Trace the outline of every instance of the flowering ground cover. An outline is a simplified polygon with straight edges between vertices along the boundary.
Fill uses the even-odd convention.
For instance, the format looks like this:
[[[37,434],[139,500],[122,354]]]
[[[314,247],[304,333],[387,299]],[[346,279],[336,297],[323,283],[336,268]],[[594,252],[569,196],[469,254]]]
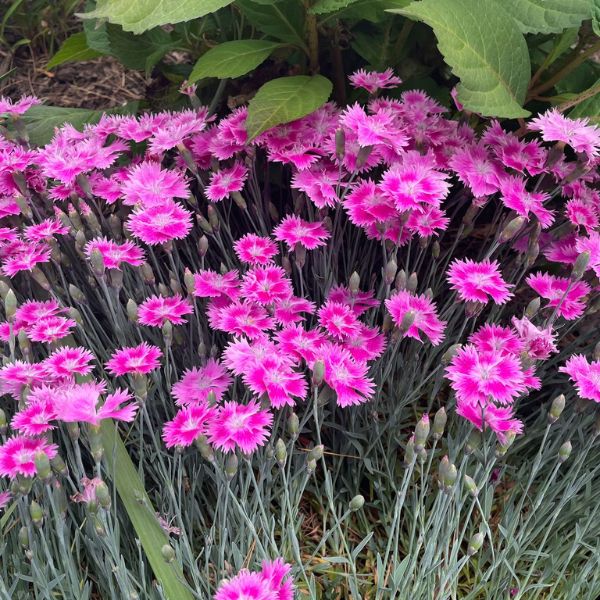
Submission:
[[[248,138],[245,106],[219,119],[205,107],[136,116],[109,115],[80,131],[67,124],[43,148],[29,146],[21,118],[38,99],[0,100],[0,290],[3,301],[0,436],[2,562],[0,592],[6,598],[215,598],[219,600],[288,600],[292,598],[595,598],[600,591],[598,542],[600,355],[597,334],[600,253],[598,171],[600,130],[583,119],[569,119],[553,109],[527,122],[501,123],[461,112],[453,119],[445,108],[418,89],[387,96],[401,81],[391,71],[354,73],[349,79],[365,98],[344,108],[328,103],[307,116]]]

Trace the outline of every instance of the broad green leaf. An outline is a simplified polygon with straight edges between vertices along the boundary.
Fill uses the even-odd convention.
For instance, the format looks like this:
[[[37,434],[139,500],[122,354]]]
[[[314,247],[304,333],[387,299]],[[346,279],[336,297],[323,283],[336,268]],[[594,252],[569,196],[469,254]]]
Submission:
[[[454,72],[461,80],[458,86],[458,99],[468,109],[481,115],[513,118],[529,116],[529,112],[522,108],[530,76],[530,61],[526,42],[516,23],[495,0],[424,0],[410,4],[407,8],[393,11],[424,22],[432,27],[437,38],[439,49]]]
[[[568,116],[572,118],[588,117],[592,124],[600,125],[600,79],[594,85],[577,95],[580,98],[585,98],[574,107],[570,112]]]
[[[251,0],[237,0],[236,5],[242,12],[250,24],[261,32],[284,42],[291,43],[305,50],[307,49],[304,36],[305,18],[304,8],[300,0],[287,0],[283,3],[277,4],[259,4]]]
[[[70,62],[91,60],[102,55],[101,53],[89,47],[86,40],[86,36],[84,32],[78,32],[68,37],[63,43],[59,49],[49,61],[47,65],[47,69],[51,69],[59,65]]]
[[[103,114],[126,114],[135,112],[137,108],[137,103],[132,103],[124,107],[102,110],[92,110],[41,105],[31,107],[22,117],[23,122],[25,123],[30,142],[34,145],[44,145],[50,141],[56,128],[68,122],[76,128],[81,130],[85,124],[98,122]]]
[[[572,29],[567,29],[559,36],[555,36],[553,48],[548,54],[544,63],[544,68],[548,68],[550,66],[576,42],[578,35],[578,28],[570,28]]]
[[[223,43],[208,50],[196,63],[188,79],[190,83],[206,77],[215,77],[220,79],[233,78],[244,75],[254,69],[269,57],[272,51],[279,47],[280,43],[261,40],[237,40]]]
[[[404,8],[410,4],[412,0],[357,0],[346,7],[340,9],[336,12],[325,15],[319,22],[323,24],[329,21],[342,18],[346,20],[364,20],[376,23],[390,18],[386,13],[387,10]]]
[[[314,111],[327,101],[332,91],[332,85],[330,81],[321,75],[313,76],[294,76],[275,79],[268,82],[261,87],[249,104],[246,126],[249,138],[252,139],[261,133],[275,126],[298,119]]]
[[[178,23],[184,21],[189,21],[216,11],[232,3],[234,0],[99,0],[95,10],[78,15],[84,18],[95,18],[106,19],[112,23],[122,26],[124,30],[139,34],[145,31],[161,25]]]
[[[111,53],[111,47],[107,27],[107,23],[103,21],[90,20],[83,20],[83,28],[86,38],[87,46],[103,54],[110,55]]]
[[[139,35],[135,35],[124,30],[118,26],[109,24],[106,28],[111,49],[110,53],[114,56],[128,68],[149,72],[156,63],[174,46],[174,42],[170,34],[160,28],[156,28]]]
[[[590,0],[591,4],[592,27],[595,34],[600,37],[600,0]]]
[[[523,33],[558,33],[567,28],[578,27],[582,21],[591,17],[591,0],[495,0],[512,16]]]
[[[105,452],[107,471],[115,486],[154,574],[160,585],[165,598],[169,600],[192,600],[193,596],[186,585],[179,561],[167,562],[161,552],[163,546],[170,543],[159,523],[154,509],[136,469],[112,420],[106,419],[101,422],[101,435]]]
[[[311,8],[310,11],[314,14],[325,14],[338,11],[358,1],[359,0],[317,0]]]

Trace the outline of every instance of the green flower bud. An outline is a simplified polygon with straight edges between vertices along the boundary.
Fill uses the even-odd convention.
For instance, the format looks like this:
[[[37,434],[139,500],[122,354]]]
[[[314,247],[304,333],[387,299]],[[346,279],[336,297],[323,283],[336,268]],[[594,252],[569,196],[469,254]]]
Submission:
[[[437,260],[439,257],[441,252],[441,248],[439,243],[436,239],[432,245],[431,254],[432,252],[432,257]]]
[[[96,463],[96,464],[100,463],[104,454],[104,449],[100,432],[100,427],[97,425],[90,425],[88,429],[88,439],[90,447],[90,451]]]
[[[36,468],[36,472],[39,478],[46,483],[50,481],[52,477],[52,471],[50,461],[46,453],[41,451],[35,453],[34,459],[34,463]]]
[[[508,450],[513,443],[516,437],[516,433],[510,431],[505,434],[505,442],[497,445],[495,453],[498,458],[505,456]]]
[[[317,445],[312,448],[309,452],[308,455],[308,459],[317,461],[321,459],[323,457],[324,453],[324,445],[320,444],[322,445]]]
[[[275,450],[274,454],[277,461],[280,467],[284,468],[286,463],[287,457],[287,452],[286,445],[280,437],[275,444]]]
[[[458,351],[462,348],[462,344],[454,344],[442,355],[441,362],[443,366],[448,366]]]
[[[52,469],[56,474],[64,476],[68,475],[68,468],[65,462],[58,453],[55,457],[50,460],[50,464]]]
[[[76,322],[79,326],[83,326],[83,319],[81,314],[79,310],[73,307],[69,307],[67,312],[68,316]]]
[[[206,436],[202,435],[195,439],[195,444],[199,451],[202,457],[209,462],[214,462],[214,452],[212,446],[208,444]]]
[[[457,469],[455,465],[451,463],[449,463],[446,468],[444,477],[443,482],[443,487],[445,492],[448,493],[452,490],[457,478]]]
[[[191,271],[187,267],[184,272],[184,282],[186,290],[189,295],[193,295],[195,286],[195,282],[194,277]]]
[[[172,344],[173,336],[173,324],[169,321],[165,321],[162,327],[162,333],[164,342],[166,346],[170,346]]]
[[[17,306],[17,299],[15,294],[13,290],[9,288],[4,299],[5,314],[8,321],[12,321],[16,312]]]
[[[415,459],[416,454],[415,453],[415,439],[413,434],[409,439],[405,448],[404,461],[404,465],[408,466],[412,465]]]
[[[525,311],[525,315],[528,319],[532,319],[536,315],[539,310],[541,305],[541,300],[539,296],[530,301]]]
[[[398,328],[401,334],[405,334],[410,328],[414,323],[416,318],[416,314],[413,310],[408,310],[404,315]]]
[[[373,146],[364,146],[359,149],[359,151],[355,162],[356,166],[356,170],[361,169],[364,165],[369,157],[373,149]]]
[[[28,530],[26,526],[24,526],[20,528],[18,535],[19,544],[20,544],[22,548],[27,549],[29,546],[29,535]]]
[[[394,259],[390,259],[385,267],[384,272],[384,281],[386,285],[391,285],[394,280],[396,276],[397,270],[397,264]]]
[[[335,138],[336,157],[340,162],[343,158],[345,153],[345,131],[341,128],[337,130],[336,129]]]
[[[215,208],[212,204],[209,204],[207,208],[208,220],[213,230],[214,231],[218,231],[220,226],[219,220],[219,216]]]
[[[138,319],[138,307],[136,303],[133,299],[128,299],[126,306],[126,310],[129,321],[133,323],[136,323]]]
[[[475,533],[472,537],[469,543],[468,550],[467,552],[468,556],[472,556],[478,552],[481,548],[483,544],[484,538],[483,533]]]
[[[307,460],[306,468],[307,472],[309,475],[313,474],[316,470],[317,466],[317,462],[312,459],[308,459],[310,460]]]
[[[322,382],[324,377],[324,373],[325,367],[323,360],[316,360],[313,367],[312,382],[315,387],[318,387]]]
[[[587,250],[578,255],[572,270],[571,275],[571,281],[577,281],[581,279],[585,273],[589,264],[590,260],[590,254]]]
[[[288,431],[294,438],[297,437],[299,430],[299,419],[298,415],[293,411],[288,418],[287,423],[287,427]]]
[[[144,282],[148,285],[155,285],[155,278],[154,273],[150,265],[145,261],[140,267],[141,272]]]
[[[81,304],[86,302],[86,297],[80,289],[73,284],[69,284],[68,290],[71,297],[74,301]]]
[[[196,219],[198,224],[205,233],[210,234],[214,234],[213,229],[209,222],[207,220],[200,212],[196,213]]]
[[[432,432],[433,430],[433,438],[438,441],[443,435],[446,426],[447,420],[447,415],[444,407],[441,407],[435,414],[434,418]]]
[[[563,443],[559,449],[558,456],[559,462],[564,463],[570,457],[572,450],[572,445],[570,441],[565,441],[567,442]]]
[[[404,270],[400,270],[397,274],[396,278],[395,279],[395,288],[397,291],[401,291],[406,289],[407,281],[407,275],[405,271]]]
[[[96,532],[96,534],[100,537],[105,537],[106,535],[106,529],[96,515],[94,518],[94,528]]]
[[[430,431],[430,424],[429,415],[425,413],[416,425],[414,437],[415,442],[415,449],[418,453],[422,451],[427,441]]]
[[[29,512],[32,520],[35,526],[39,528],[43,525],[43,520],[44,516],[42,507],[35,501],[31,501],[29,508]]]
[[[95,490],[96,499],[100,505],[105,509],[109,509],[111,505],[111,497],[109,489],[105,482],[101,481],[103,482],[98,483]]]
[[[365,500],[363,496],[361,495],[355,495],[351,500],[349,504],[349,509],[354,512],[359,510],[364,506]]]
[[[517,233],[521,230],[525,222],[525,218],[518,216],[510,221],[505,227],[502,231],[499,237],[499,242],[504,243],[514,238]]]
[[[418,286],[418,278],[416,272],[413,272],[409,277],[407,283],[407,287],[408,291],[415,293]]]
[[[203,234],[199,240],[198,245],[198,247],[200,256],[203,257],[207,254],[209,246],[209,242],[207,237]]]
[[[230,194],[234,202],[240,209],[245,210],[247,209],[247,204],[241,193],[239,191],[235,191]]]
[[[465,474],[463,478],[463,482],[466,490],[471,496],[476,497],[479,491],[477,486],[474,480],[469,476]]]
[[[80,428],[78,424],[79,423],[74,422],[72,423],[67,423],[66,426],[70,439],[75,442],[79,439],[80,435]]]
[[[168,544],[166,544],[161,547],[161,552],[162,556],[166,563],[172,563],[175,559],[175,555],[176,557],[175,550]]]
[[[469,455],[473,453],[476,450],[480,448],[482,440],[481,432],[475,429],[473,429],[469,434],[465,448],[465,452]]]
[[[90,259],[92,271],[96,277],[101,278],[104,276],[105,270],[105,266],[104,259],[102,254],[98,249],[93,249],[91,254]]]
[[[359,290],[360,282],[360,278],[359,274],[355,271],[351,274],[349,281],[349,288],[350,292],[354,295],[356,295]]]
[[[445,479],[450,465],[451,464],[447,455],[445,455],[440,462],[438,468],[438,484],[443,488]]]
[[[548,422],[552,424],[556,422],[560,417],[565,407],[566,400],[564,395],[561,394],[553,399],[548,415]]]
[[[226,476],[230,481],[236,475],[238,467],[238,459],[236,454],[233,453],[228,455],[226,460],[225,467],[225,472]]]
[[[0,408],[0,432],[1,434],[5,434],[7,430],[7,423],[6,414],[4,410]]]

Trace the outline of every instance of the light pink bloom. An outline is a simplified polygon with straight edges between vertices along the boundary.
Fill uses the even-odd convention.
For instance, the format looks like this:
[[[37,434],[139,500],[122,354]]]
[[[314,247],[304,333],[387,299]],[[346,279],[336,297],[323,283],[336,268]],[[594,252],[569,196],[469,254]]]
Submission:
[[[264,307],[256,303],[243,301],[239,302],[234,302],[226,306],[220,307],[214,306],[209,308],[207,312],[209,323],[213,328],[235,335],[245,335],[251,339],[257,339],[263,337],[266,332],[274,327],[274,321],[269,316]]]
[[[182,143],[193,134],[201,131],[206,127],[208,120],[208,111],[204,106],[196,110],[191,109],[173,113],[162,123],[153,130],[153,134],[149,143],[149,150],[151,154],[158,155],[173,148]]]
[[[64,226],[59,218],[48,218],[37,224],[28,226],[24,228],[24,237],[31,242],[42,242],[56,235],[64,235],[69,232],[69,228]]]
[[[309,250],[325,245],[330,235],[321,222],[312,222],[306,221],[295,215],[288,215],[273,229],[273,236],[279,241],[284,241],[292,250],[298,244]]]
[[[524,375],[518,357],[508,354],[480,351],[475,346],[468,344],[463,347],[456,353],[446,371],[446,376],[451,382],[451,386],[456,394],[457,400],[474,405],[487,405],[490,399],[499,404],[509,404],[525,390]]]
[[[175,325],[182,325],[186,320],[184,316],[193,313],[193,308],[189,300],[179,295],[169,296],[171,297],[156,296],[152,296],[146,299],[138,308],[138,319],[141,324],[149,326],[162,327],[167,321]]]
[[[509,291],[509,285],[502,279],[497,261],[484,260],[478,263],[470,259],[460,260],[456,259],[450,266],[447,273],[447,277],[452,289],[456,290],[460,298],[465,301],[474,301],[487,304],[489,297],[497,304],[504,304],[512,295]]]
[[[363,107],[356,102],[342,113],[340,119],[340,124],[354,134],[359,146],[364,147],[382,145],[391,149],[396,153],[408,144],[408,139],[391,112],[383,109],[372,115],[367,115]]]
[[[435,160],[431,154],[422,155],[415,151],[409,151],[402,155],[402,161],[394,164],[384,173],[379,187],[383,194],[393,200],[398,210],[402,211],[418,207],[423,203],[438,206],[447,196],[450,187],[447,174],[437,170]]]
[[[0,511],[6,508],[8,505],[12,497],[12,495],[10,491],[0,492]]]
[[[571,282],[570,278],[564,278],[551,275],[547,273],[538,272],[529,275],[526,281],[529,286],[543,298],[549,301],[548,306],[553,307],[557,307],[557,314],[568,320],[576,319],[582,315],[585,308],[585,301],[582,300],[590,291],[590,285],[583,281]]]
[[[131,394],[119,388],[112,394],[108,394],[102,404],[100,395],[104,393],[105,385],[96,383],[88,382],[87,383],[66,385],[56,388],[56,394],[53,401],[56,418],[64,422],[85,422],[98,426],[102,420],[109,418],[129,422],[133,420],[138,409],[138,405],[133,400]]]
[[[216,298],[227,297],[235,301],[239,296],[239,289],[240,283],[238,270],[233,270],[222,274],[211,270],[202,270],[194,275],[194,296],[204,298]]]
[[[450,160],[450,166],[456,173],[459,179],[466,185],[470,187],[475,197],[481,197],[493,194],[499,190],[501,176],[504,174],[500,164],[490,156],[486,148],[481,144],[468,145],[463,146],[456,150]]]
[[[275,303],[274,310],[274,318],[277,323],[281,325],[285,325],[304,321],[305,317],[300,313],[308,313],[313,314],[316,309],[316,305],[312,302],[308,300],[294,296],[290,296]]]
[[[223,354],[223,362],[228,369],[235,375],[242,376],[247,372],[248,367],[259,363],[266,358],[278,353],[278,349],[276,345],[264,336],[255,340],[249,341],[244,338],[239,338],[227,345]]]
[[[102,256],[106,269],[121,269],[122,263],[126,263],[132,266],[139,266],[143,264],[145,256],[143,250],[131,241],[126,241],[120,244],[106,238],[96,238],[87,243],[85,247],[86,254],[89,259],[94,251],[99,252]]]
[[[340,340],[350,338],[359,333],[360,329],[360,324],[352,308],[346,304],[329,299],[318,311],[319,322],[329,335]]]
[[[41,102],[37,97],[29,95],[23,95],[18,101],[14,101],[11,99],[0,95],[0,116],[7,114],[14,117],[22,115],[33,106],[41,104]]]
[[[525,180],[519,176],[506,176],[501,178],[500,185],[501,200],[506,207],[515,211],[520,216],[528,220],[532,214],[538,219],[543,228],[548,228],[554,221],[554,215],[552,211],[544,207],[544,202],[550,201],[550,195],[542,193],[528,192],[525,188]]]
[[[31,363],[19,360],[6,364],[0,368],[0,394],[9,394],[14,398],[18,400],[23,389],[27,386],[31,388],[38,386],[45,381],[47,378],[43,364],[37,363]]]
[[[204,402],[200,402],[195,404],[188,406],[178,411],[173,419],[164,424],[162,436],[167,448],[178,446],[184,447],[193,444],[198,437],[207,433],[210,420],[215,416],[216,410],[210,407]]]
[[[188,186],[181,172],[162,168],[160,163],[152,161],[145,161],[130,168],[128,173],[121,185],[121,190],[124,204],[129,205],[140,204],[146,206],[164,203],[167,199],[179,198],[186,199],[190,194]]]
[[[50,444],[43,438],[20,436],[15,436],[8,439],[0,448],[0,475],[13,479],[19,475],[30,477],[36,476],[35,455],[40,452],[46,454],[49,459],[53,459],[57,455],[58,447],[54,444]]]
[[[492,323],[487,323],[481,327],[469,337],[469,342],[475,346],[478,352],[487,352],[501,354],[508,354],[519,355],[524,349],[524,342],[510,328]]]
[[[29,327],[26,331],[27,337],[32,341],[51,343],[63,338],[70,334],[72,329],[77,325],[76,321],[72,319],[59,316],[54,317],[48,317],[41,320]]]
[[[49,422],[57,418],[51,399],[52,390],[43,386],[46,389],[40,388],[36,388],[30,395],[28,399],[28,405],[14,415],[11,421],[11,428],[17,431],[21,434],[31,436],[41,435],[50,430],[56,427]],[[44,393],[39,395],[39,400],[37,397],[41,389]]]
[[[246,405],[233,402],[226,402],[219,408],[209,424],[208,433],[209,442],[217,448],[226,451],[233,451],[237,446],[245,455],[253,452],[260,446],[265,444],[273,418],[272,412],[262,410],[257,402],[252,401]]]
[[[468,420],[478,429],[482,431],[486,428],[488,428],[495,432],[501,444],[505,442],[507,433],[520,434],[523,430],[523,423],[514,416],[512,407],[499,407],[489,403],[482,405],[476,403],[472,403],[462,400],[458,400],[456,409],[457,413]]]
[[[344,207],[348,214],[350,221],[356,225],[362,227],[384,222],[389,219],[395,216],[397,212],[392,199],[382,193],[377,184],[369,179],[365,179],[354,186],[351,192],[347,194],[344,200]]]
[[[273,258],[278,252],[277,245],[269,238],[256,235],[252,233],[248,233],[234,243],[234,248],[239,260],[251,265],[266,265],[271,263]]]
[[[182,406],[201,403],[205,401],[210,393],[214,393],[216,401],[220,401],[228,388],[232,382],[231,378],[220,363],[211,357],[203,367],[194,367],[184,372],[183,376],[178,382],[173,385],[172,392],[177,404]]]
[[[561,114],[557,108],[548,110],[542,115],[529,121],[528,126],[530,130],[541,131],[543,141],[558,141],[563,142],[569,145],[578,152],[582,152],[586,154],[591,158],[597,156],[600,149],[600,131],[595,125],[589,125],[589,121],[587,118],[575,119],[571,119]]]
[[[185,238],[192,227],[191,214],[178,203],[167,200],[147,207],[138,207],[130,216],[126,224],[133,236],[138,238],[150,245],[162,244],[177,239]]]
[[[410,337],[419,341],[423,341],[420,335],[421,331],[430,339],[433,345],[438,345],[443,340],[445,323],[438,318],[435,305],[431,299],[424,295],[415,295],[408,291],[400,290],[385,301],[386,306],[394,322],[399,328],[404,318],[410,311],[414,316],[414,321],[403,334],[403,337]]]
[[[371,378],[367,376],[368,369],[366,363],[354,361],[348,351],[340,345],[332,343],[328,343],[321,346],[318,357],[324,361],[324,380],[335,392],[337,396],[337,404],[342,407],[364,403],[372,397],[375,387]]]
[[[15,315],[15,330],[26,329],[33,325],[39,321],[49,317],[57,316],[65,312],[55,300],[41,301],[28,300],[17,309]]]
[[[76,493],[71,496],[71,500],[75,502],[80,502],[88,504],[97,501],[96,490],[99,485],[105,483],[102,479],[95,477],[91,479],[83,476],[81,483],[83,487],[83,491],[80,493]]]
[[[373,94],[379,89],[393,88],[401,84],[402,80],[396,76],[391,68],[389,68],[382,72],[368,71],[363,69],[359,69],[350,75],[349,79],[352,86],[358,88],[362,88]]]
[[[49,262],[51,253],[51,248],[44,244],[32,243],[25,246],[16,254],[5,259],[1,268],[1,273],[11,278],[21,271],[31,271],[39,264]]]
[[[275,265],[261,267],[257,266],[252,268],[244,274],[241,289],[242,296],[248,301],[252,301],[260,304],[267,305],[288,298],[293,295],[291,283],[283,268]]]
[[[305,192],[307,196],[318,208],[333,207],[338,201],[338,197],[336,189],[339,182],[339,174],[338,169],[332,166],[328,167],[322,167],[321,165],[298,171],[293,176],[291,184],[292,188]]]
[[[87,375],[92,371],[93,367],[90,363],[95,359],[94,355],[88,350],[82,347],[70,347],[66,346],[56,350],[42,363],[47,374],[51,377],[57,379],[71,378],[77,375]]]
[[[106,362],[105,367],[108,372],[116,376],[122,376],[126,374],[130,374],[139,375],[146,374],[160,367],[160,360],[163,352],[157,347],[144,342],[139,345],[134,347],[125,347],[118,350],[111,356],[110,360]]]
[[[216,172],[211,175],[209,184],[205,190],[205,194],[208,199],[213,202],[220,201],[227,197],[233,192],[240,192],[243,188],[248,175],[248,169],[241,161],[236,161],[232,167],[222,169]]]
[[[555,340],[555,335],[552,330],[551,324],[545,328],[541,328],[536,326],[526,317],[519,319],[513,316],[512,323],[525,347],[525,351],[534,359],[543,360],[547,358],[553,353],[558,351]]]
[[[568,374],[575,385],[578,395],[582,398],[592,400],[597,403],[600,402],[600,361],[594,361],[590,362],[582,355],[573,355],[567,361],[565,365],[559,368],[560,371]]]

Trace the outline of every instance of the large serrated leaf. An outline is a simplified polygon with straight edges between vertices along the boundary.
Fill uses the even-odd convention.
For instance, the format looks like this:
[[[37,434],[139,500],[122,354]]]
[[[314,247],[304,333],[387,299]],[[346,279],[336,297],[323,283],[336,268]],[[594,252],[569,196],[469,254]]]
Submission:
[[[122,26],[124,30],[136,33],[140,33],[158,26],[188,21],[214,12],[232,3],[234,0],[99,0],[95,10],[78,15],[84,18],[95,18],[106,19],[112,23]]]
[[[341,10],[358,1],[359,0],[317,0],[309,10],[314,14],[325,14]]]
[[[328,79],[320,75],[313,76],[296,76],[279,78],[269,81],[260,88],[249,104],[246,126],[249,138],[252,139],[261,133],[275,126],[298,119],[314,111],[327,101],[332,91],[332,84]]]
[[[214,77],[222,79],[239,77],[249,72],[266,60],[273,50],[280,47],[280,43],[261,40],[238,40],[223,43],[208,50],[196,63],[188,79],[191,83],[207,77]]]
[[[102,55],[101,53],[89,47],[87,43],[85,32],[78,32],[68,37],[63,43],[57,52],[51,58],[47,64],[47,68],[51,69],[62,64],[70,62],[92,60]]]
[[[578,27],[582,21],[591,17],[591,0],[495,0],[511,15],[523,33],[558,33],[567,28]]]
[[[530,61],[526,42],[516,23],[504,9],[494,0],[423,0],[411,4],[407,8],[393,11],[424,22],[432,27],[437,38],[439,48],[447,62],[461,81],[458,87],[458,99],[468,109],[483,115],[512,118],[529,116],[529,112],[522,108],[530,76]]]

